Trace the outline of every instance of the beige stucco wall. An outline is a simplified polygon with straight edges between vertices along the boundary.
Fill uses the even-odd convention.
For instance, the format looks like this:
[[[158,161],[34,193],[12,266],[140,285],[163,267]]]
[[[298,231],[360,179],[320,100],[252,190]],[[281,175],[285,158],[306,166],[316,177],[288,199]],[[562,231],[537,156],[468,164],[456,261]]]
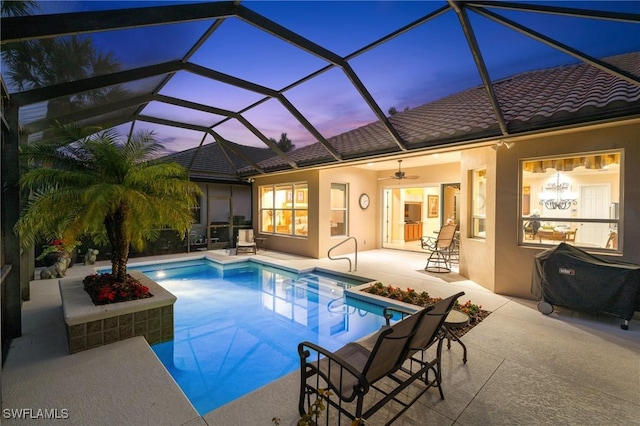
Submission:
[[[518,140],[511,150],[501,149],[496,152],[497,156],[495,214],[496,229],[495,238],[495,277],[493,286],[481,283],[496,293],[527,298],[533,298],[530,292],[531,276],[534,256],[544,249],[531,248],[518,245],[518,189],[519,159],[553,155],[562,155],[583,152],[613,149],[624,149],[622,171],[621,202],[625,204],[621,212],[622,228],[619,239],[624,251],[621,256],[602,255],[613,260],[640,263],[640,229],[637,225],[640,220],[640,169],[640,119],[622,124],[593,127]],[[475,280],[474,266],[469,266],[470,278]],[[467,252],[463,258],[468,259]]]
[[[460,170],[460,176],[462,200],[461,209],[460,238],[460,274],[494,292],[495,273],[496,223],[496,151],[489,147],[481,147],[462,151]],[[470,184],[472,171],[477,169],[486,169],[486,195],[485,199],[486,213],[486,220],[485,224],[486,238],[471,238],[470,221],[471,214],[470,207],[472,205]]]
[[[343,167],[320,170],[320,176],[319,197],[320,217],[319,227],[320,231],[319,246],[319,257],[326,257],[329,249],[345,239],[344,236],[330,237],[330,189],[332,183],[341,183],[348,184],[349,215],[348,220],[348,236],[357,238],[358,244],[358,251],[370,250],[379,247],[380,241],[380,218],[379,214],[380,208],[380,196],[377,190],[377,176],[375,172],[354,167]],[[346,243],[332,251],[332,256],[347,253],[353,252],[355,246],[351,243]],[[370,196],[371,203],[367,209],[360,209],[359,204],[359,196],[364,193]]]
[[[283,183],[299,183],[303,182],[308,184],[308,237],[281,236],[270,234],[262,234],[256,233],[256,236],[267,238],[267,249],[272,250],[296,254],[303,256],[318,258],[319,236],[318,228],[319,218],[319,209],[318,198],[312,195],[318,193],[319,189],[319,170],[305,170],[286,174],[270,175],[256,177],[253,187],[253,208],[254,228],[258,233],[259,210],[259,200],[258,189],[260,185]]]
[[[297,182],[306,182],[309,186],[309,233],[307,238],[266,234],[261,236],[268,238],[267,245],[269,249],[318,258],[326,257],[330,248],[347,238],[343,236],[332,237],[330,230],[330,191],[332,183],[343,183],[348,184],[349,215],[348,236],[357,238],[359,252],[382,247],[381,235],[382,199],[384,188],[397,188],[409,186],[438,185],[444,182],[450,183],[460,181],[459,164],[442,164],[434,166],[425,166],[406,169],[407,174],[418,175],[420,179],[399,181],[382,181],[377,179],[395,173],[395,169],[376,172],[361,167],[345,166],[315,170],[308,170],[256,177],[253,187],[254,207],[253,217],[258,219],[258,189],[260,185]],[[332,256],[354,252],[355,247],[352,241],[333,250]],[[367,209],[360,209],[359,198],[362,193],[369,195],[371,202]]]
[[[621,193],[623,229],[619,236],[619,244],[624,248],[621,256],[604,255],[615,260],[640,263],[640,227],[634,225],[640,222],[640,168],[640,120],[569,130],[549,134],[509,139],[516,143],[510,150],[505,147],[495,150],[488,146],[462,150],[460,163],[402,169],[409,175],[419,175],[419,179],[407,181],[377,180],[391,174],[396,170],[375,172],[359,167],[349,166],[294,172],[258,177],[254,185],[254,200],[257,200],[258,185],[288,182],[307,182],[309,186],[309,238],[267,235],[269,248],[316,258],[326,257],[327,251],[346,237],[330,237],[330,183],[347,183],[349,187],[349,235],[357,238],[359,251],[382,248],[382,214],[384,189],[414,186],[437,186],[443,183],[460,182],[461,201],[460,214],[460,274],[496,293],[525,298],[533,298],[530,292],[531,276],[534,256],[545,248],[526,247],[519,245],[519,160],[548,156],[614,149],[623,149],[622,186],[612,185],[612,194]],[[471,196],[469,187],[471,170],[485,167],[487,171],[486,218],[486,239],[471,238],[469,226]],[[361,193],[368,193],[372,204],[365,211],[359,207],[358,200]],[[353,252],[354,245],[348,244],[334,251],[335,255]],[[258,203],[254,202],[254,217],[258,217]]]

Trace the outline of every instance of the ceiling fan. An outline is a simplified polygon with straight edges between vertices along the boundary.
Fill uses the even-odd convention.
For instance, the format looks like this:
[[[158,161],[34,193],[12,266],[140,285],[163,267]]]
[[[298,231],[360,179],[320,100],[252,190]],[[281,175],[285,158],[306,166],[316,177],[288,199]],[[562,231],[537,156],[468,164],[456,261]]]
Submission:
[[[407,176],[401,169],[401,166],[402,160],[398,160],[398,171],[393,174],[395,175],[387,177],[379,178],[379,180],[396,179],[396,180],[411,179],[418,179],[419,177],[420,176],[411,175]]]

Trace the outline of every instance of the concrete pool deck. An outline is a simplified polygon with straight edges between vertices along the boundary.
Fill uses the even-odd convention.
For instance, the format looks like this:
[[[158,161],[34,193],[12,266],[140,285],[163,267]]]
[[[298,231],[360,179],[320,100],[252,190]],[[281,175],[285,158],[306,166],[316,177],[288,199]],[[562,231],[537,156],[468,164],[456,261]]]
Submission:
[[[435,392],[428,392],[394,424],[400,425],[421,424],[461,425],[524,424],[640,425],[640,321],[635,317],[627,331],[620,330],[618,318],[592,315],[559,308],[548,317],[538,313],[535,301],[510,298],[494,294],[470,281],[449,282],[423,273],[425,254],[388,250],[373,250],[359,253],[357,275],[397,286],[426,290],[433,296],[446,296],[458,291],[465,291],[465,298],[494,313],[462,338],[470,351],[468,364],[461,363],[462,349],[456,344],[443,355],[443,387],[446,399],[441,401]],[[57,279],[31,281],[31,299],[23,304],[23,336],[12,341],[2,372],[2,423],[10,425],[50,424],[81,425],[272,425],[272,417],[280,417],[283,425],[295,425],[298,385],[297,372],[203,416],[199,416],[141,336],[69,356]],[[224,261],[252,257],[293,269],[324,268],[347,273],[348,264],[325,259],[310,259],[269,251],[247,256],[230,256],[224,251],[211,251],[208,256]],[[37,415],[37,409],[57,410],[58,420],[16,419],[6,415],[12,409]],[[68,276],[83,276],[94,271],[93,267],[76,265],[68,271]],[[175,256],[155,256],[152,261]],[[202,256],[203,252],[187,254],[191,257]],[[137,258],[130,261],[137,264],[146,260]],[[370,424],[381,424],[375,416]]]

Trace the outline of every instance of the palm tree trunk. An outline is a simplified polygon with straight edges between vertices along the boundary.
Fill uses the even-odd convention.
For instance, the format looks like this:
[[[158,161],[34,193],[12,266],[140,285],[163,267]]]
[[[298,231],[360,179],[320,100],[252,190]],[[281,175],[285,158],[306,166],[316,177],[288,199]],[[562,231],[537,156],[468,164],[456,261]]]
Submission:
[[[126,281],[130,240],[128,226],[129,206],[123,201],[114,212],[107,215],[104,222],[107,231],[107,235],[111,245],[112,251],[111,259],[112,267],[112,275],[117,281],[124,282]]]

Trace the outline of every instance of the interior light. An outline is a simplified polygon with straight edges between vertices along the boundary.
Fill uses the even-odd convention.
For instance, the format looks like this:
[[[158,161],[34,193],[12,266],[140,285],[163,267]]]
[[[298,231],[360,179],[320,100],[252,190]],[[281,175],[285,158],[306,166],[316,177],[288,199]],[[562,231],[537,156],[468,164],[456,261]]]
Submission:
[[[539,200],[539,204],[544,206],[548,209],[557,210],[566,210],[577,204],[578,194],[571,191],[570,183],[566,182],[561,182],[559,171],[556,175],[556,183],[548,183],[541,193],[538,196]]]

